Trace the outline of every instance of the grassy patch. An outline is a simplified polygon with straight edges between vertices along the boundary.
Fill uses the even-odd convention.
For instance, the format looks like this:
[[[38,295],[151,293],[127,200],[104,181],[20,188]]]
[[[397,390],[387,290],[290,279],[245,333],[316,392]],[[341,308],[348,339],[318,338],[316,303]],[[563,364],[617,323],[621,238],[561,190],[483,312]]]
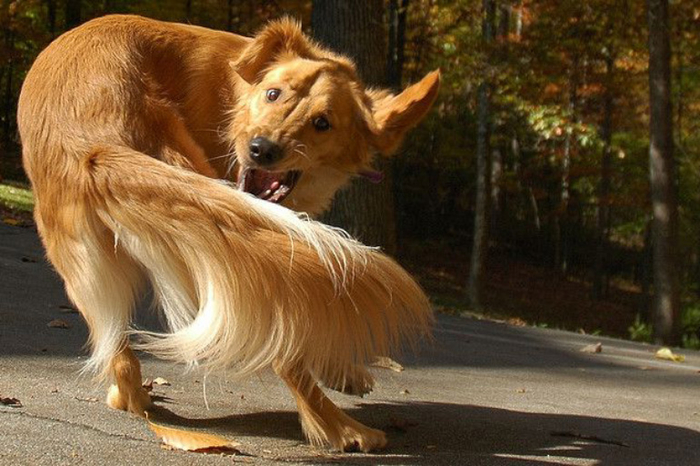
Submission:
[[[0,204],[9,209],[26,212],[32,212],[34,205],[33,193],[27,188],[17,183],[9,182],[7,181],[0,184]]]

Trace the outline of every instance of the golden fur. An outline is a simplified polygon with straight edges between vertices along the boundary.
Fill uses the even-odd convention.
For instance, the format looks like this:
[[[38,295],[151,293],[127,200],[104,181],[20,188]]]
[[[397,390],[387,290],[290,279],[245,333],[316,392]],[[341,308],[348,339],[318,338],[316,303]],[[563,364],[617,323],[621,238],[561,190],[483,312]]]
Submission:
[[[389,154],[428,111],[437,94],[439,75],[434,72],[399,95],[365,89],[349,60],[316,46],[290,19],[271,23],[252,39],[193,26],[165,23],[133,16],[109,16],[92,21],[56,39],[37,59],[24,82],[18,110],[24,165],[35,189],[37,226],[50,259],[89,326],[92,354],[87,368],[116,379],[108,394],[108,405],[142,415],[150,400],[141,387],[140,365],[128,345],[128,333],[137,333],[137,347],[167,358],[215,370],[230,369],[244,375],[271,366],[289,386],[297,400],[304,431],[313,443],[367,451],[385,446],[385,434],[357,423],[332,404],[317,386],[317,379],[332,387],[363,393],[372,387],[372,379],[365,367],[373,358],[426,333],[432,318],[428,301],[416,283],[390,258],[347,237],[344,233],[308,219],[284,207],[314,215],[326,209],[334,193],[355,174],[369,168],[373,150]],[[229,187],[244,168],[256,165],[247,152],[250,139],[262,135],[279,143],[285,154],[274,170],[299,170],[302,174],[296,186],[279,206]],[[145,283],[150,283],[170,329],[166,333],[128,332],[134,303]],[[319,114],[327,115],[333,130],[317,132],[311,122]],[[264,100],[266,88],[279,88],[285,97],[273,105]]]

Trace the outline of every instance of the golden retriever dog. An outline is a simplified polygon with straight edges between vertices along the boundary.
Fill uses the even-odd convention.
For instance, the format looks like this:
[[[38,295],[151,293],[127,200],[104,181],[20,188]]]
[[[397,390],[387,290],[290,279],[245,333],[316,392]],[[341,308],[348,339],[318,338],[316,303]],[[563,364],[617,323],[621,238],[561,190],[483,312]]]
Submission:
[[[396,149],[406,132],[426,115],[437,95],[440,74],[434,72],[399,94],[365,89],[352,62],[315,44],[288,18],[271,23],[251,38],[189,25],[167,23],[134,16],[108,16],[88,22],[58,38],[40,54],[26,78],[19,101],[18,118],[25,168],[35,190],[37,226],[49,258],[90,329],[91,356],[86,368],[114,380],[107,397],[108,406],[143,415],[151,400],[142,387],[141,367],[130,346],[211,371],[228,370],[243,376],[270,366],[287,384],[297,402],[303,429],[310,442],[343,450],[376,450],[386,446],[385,435],[350,418],[325,397],[318,385],[364,394],[374,383],[366,367],[374,358],[428,333],[432,318],[428,300],[416,282],[390,258],[347,237],[344,233],[309,219],[327,208],[335,192],[353,176],[371,173],[371,156],[376,152],[387,155]],[[146,285],[152,288],[168,329],[160,333],[132,330],[130,324],[135,303]]]

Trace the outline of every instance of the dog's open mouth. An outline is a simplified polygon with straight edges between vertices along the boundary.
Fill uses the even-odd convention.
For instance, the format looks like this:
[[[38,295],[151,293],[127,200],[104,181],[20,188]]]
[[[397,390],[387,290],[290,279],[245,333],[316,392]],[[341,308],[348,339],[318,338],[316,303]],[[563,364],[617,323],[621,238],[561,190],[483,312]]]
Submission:
[[[261,199],[276,203],[280,203],[289,195],[296,185],[301,175],[301,171],[271,172],[255,168],[246,168],[241,172],[238,182],[238,188],[243,191],[247,192]]]

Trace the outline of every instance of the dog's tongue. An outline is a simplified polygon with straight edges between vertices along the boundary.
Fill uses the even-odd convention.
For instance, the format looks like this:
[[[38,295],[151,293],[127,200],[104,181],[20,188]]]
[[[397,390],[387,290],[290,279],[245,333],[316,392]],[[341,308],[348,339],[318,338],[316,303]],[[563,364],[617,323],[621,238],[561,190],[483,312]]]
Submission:
[[[300,176],[299,172],[271,172],[255,169],[245,170],[241,175],[239,179],[238,188],[255,196],[260,199],[269,201],[275,203],[279,203],[287,197],[294,187]]]
[[[377,184],[384,180],[384,175],[381,171],[369,170],[364,170],[359,172],[359,175],[367,179],[371,182]]]
[[[245,182],[246,186],[245,189],[252,194],[258,196],[267,191],[274,191],[279,188],[281,181],[285,174],[264,171],[262,170],[252,170],[247,173]]]
[[[251,170],[253,171],[247,175],[252,178],[248,180],[252,189],[251,194],[259,195],[259,194],[268,190],[274,191],[275,189],[279,188],[280,180],[284,175],[279,173],[268,172],[261,170]]]

